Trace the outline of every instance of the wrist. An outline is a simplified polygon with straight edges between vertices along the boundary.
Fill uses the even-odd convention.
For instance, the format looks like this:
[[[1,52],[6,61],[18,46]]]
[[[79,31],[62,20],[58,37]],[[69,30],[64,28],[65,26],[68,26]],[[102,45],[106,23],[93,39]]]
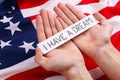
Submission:
[[[118,50],[116,49],[115,48],[111,43],[104,45],[103,47],[98,50],[98,52],[94,58],[93,57],[94,60],[105,73],[107,75],[108,75],[109,78],[113,80],[115,80],[120,79],[120,75],[117,73],[120,73],[119,66],[120,68],[120,61],[119,63],[120,59],[120,54]]]
[[[120,59],[119,57],[120,57],[119,51],[116,49],[115,48],[112,44],[113,43],[108,43],[110,44],[107,44],[98,49],[97,53],[96,54],[93,59],[99,66],[108,65],[110,64],[110,60],[111,62],[111,66],[114,62],[117,63],[118,62],[119,64],[119,60],[117,59]],[[109,62],[109,63],[108,64],[108,62]],[[113,62],[113,63],[112,64],[112,62]]]
[[[100,59],[99,60],[103,58],[104,56],[102,55],[107,54],[109,54],[109,52],[107,52],[114,48],[111,42],[110,41],[105,44],[101,45],[97,45],[96,50],[94,53],[94,56],[92,56],[92,59],[96,61],[96,60]]]
[[[68,80],[93,80],[86,68],[85,64],[80,64],[75,66],[74,66],[67,70],[62,73],[67,79]]]

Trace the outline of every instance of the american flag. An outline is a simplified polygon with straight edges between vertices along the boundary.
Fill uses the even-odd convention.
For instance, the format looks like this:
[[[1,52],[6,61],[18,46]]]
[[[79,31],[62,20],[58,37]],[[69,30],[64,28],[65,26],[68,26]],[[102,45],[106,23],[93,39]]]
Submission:
[[[76,5],[76,7],[84,13],[90,14],[92,13],[99,12],[107,18],[109,22],[113,25],[114,29],[111,38],[111,40],[114,46],[120,51],[120,5],[120,1],[118,0],[6,0],[1,4],[0,5],[0,80],[66,80],[64,77],[59,74],[54,72],[50,72],[46,71],[41,67],[34,62],[34,57],[36,44],[38,43],[36,33],[35,21],[35,17],[38,13],[39,14],[40,9],[44,8],[45,9],[50,11],[55,15],[53,8],[56,4],[60,2],[69,3],[75,5]],[[83,57],[85,57],[86,65],[89,71],[92,72],[99,70],[98,66],[90,59],[86,56]],[[104,74],[100,74],[99,78],[96,80],[109,80]]]

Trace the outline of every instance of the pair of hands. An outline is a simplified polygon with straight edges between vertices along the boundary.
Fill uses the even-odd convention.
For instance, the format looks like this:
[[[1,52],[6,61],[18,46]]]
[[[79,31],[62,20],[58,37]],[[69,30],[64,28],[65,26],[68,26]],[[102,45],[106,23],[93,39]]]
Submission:
[[[96,56],[98,52],[101,48],[107,44],[110,44],[110,36],[112,31],[112,27],[109,23],[101,14],[97,13],[95,13],[94,16],[99,22],[100,23],[96,25],[90,29],[81,34],[70,41],[61,46],[60,47],[53,50],[46,55],[44,56],[40,50],[41,49],[37,48],[36,49],[35,61],[39,64],[45,69],[49,71],[54,71],[59,73],[64,74],[68,72],[77,67],[85,66],[84,64],[84,60],[81,51],[87,55],[91,58],[94,59]],[[54,11],[56,12],[57,16],[58,17],[53,17],[49,12],[43,9],[40,11],[40,15],[37,16],[37,20],[36,24],[37,28],[38,41],[40,42],[50,37],[58,32],[71,25],[85,17],[87,15],[85,15],[79,11],[73,6],[69,4],[65,4],[59,3],[58,5],[54,7]]]

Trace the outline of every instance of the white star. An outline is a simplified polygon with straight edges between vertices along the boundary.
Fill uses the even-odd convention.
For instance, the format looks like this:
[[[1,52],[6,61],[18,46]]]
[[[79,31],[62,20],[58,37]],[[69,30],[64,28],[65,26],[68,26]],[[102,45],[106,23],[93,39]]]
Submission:
[[[13,6],[11,6],[14,11],[15,9],[15,7]]]
[[[12,13],[12,11],[8,11],[8,13]]]
[[[21,31],[20,27],[19,29],[18,26],[20,22],[14,23],[10,22],[10,26],[9,26],[6,28],[4,29],[10,30],[12,35],[16,32],[14,31]]]
[[[14,17],[7,18],[5,15],[1,21],[0,19],[0,22],[6,23],[11,21],[10,20]]]
[[[25,52],[28,53],[29,50],[32,49],[34,50],[35,49],[32,45],[34,44],[34,42],[28,43],[24,41],[23,40],[24,45],[18,46],[21,48],[25,48]]]
[[[7,46],[13,46],[10,44],[11,40],[10,40],[6,42],[5,42],[1,40],[0,43],[1,41],[0,47],[1,45],[1,49]]]

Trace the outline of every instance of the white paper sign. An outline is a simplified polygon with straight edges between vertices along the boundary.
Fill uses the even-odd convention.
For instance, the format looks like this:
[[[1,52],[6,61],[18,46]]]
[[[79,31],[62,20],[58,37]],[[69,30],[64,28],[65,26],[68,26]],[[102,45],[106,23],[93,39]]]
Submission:
[[[98,23],[98,22],[94,17],[93,15],[90,15],[86,17],[72,25],[65,29],[56,34],[49,38],[45,40],[38,44],[37,45],[41,50],[44,54],[45,54],[54,49],[58,47],[66,42],[70,40],[76,36],[90,28]]]

